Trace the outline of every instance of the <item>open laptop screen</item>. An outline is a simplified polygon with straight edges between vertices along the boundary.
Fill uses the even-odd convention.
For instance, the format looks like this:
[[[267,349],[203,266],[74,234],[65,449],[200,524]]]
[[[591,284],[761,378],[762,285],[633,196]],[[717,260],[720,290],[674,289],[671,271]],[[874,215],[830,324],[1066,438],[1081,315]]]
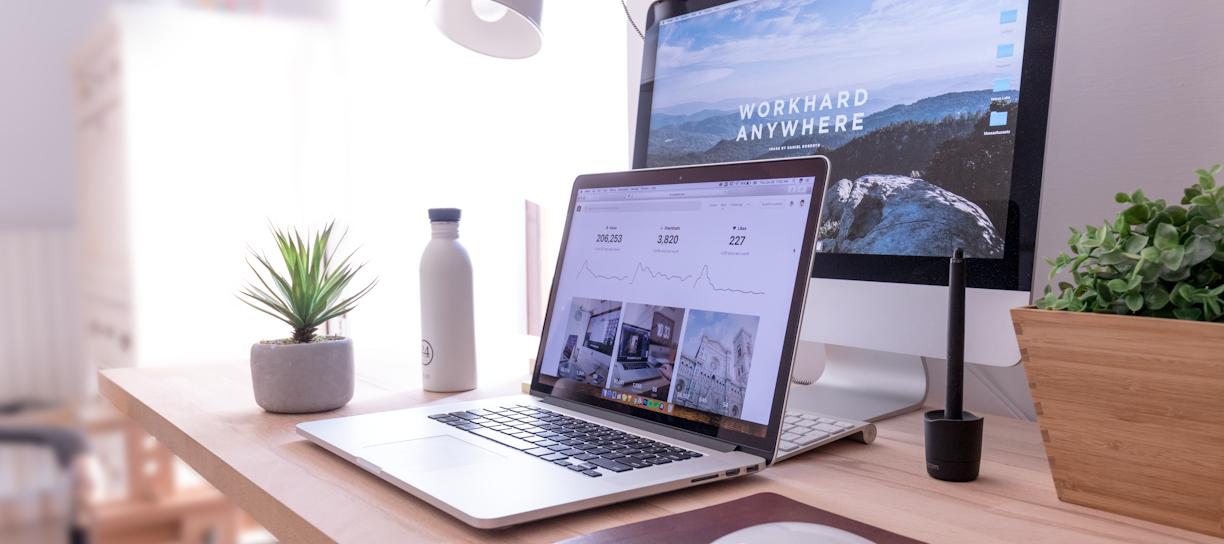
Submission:
[[[824,160],[820,158],[647,171],[584,176],[576,183],[561,259],[557,271],[536,383],[559,397],[562,389],[571,400],[595,404],[714,436],[732,432],[764,439],[787,377],[796,328],[790,321],[802,307],[802,287],[806,282],[818,204],[826,178]],[[788,177],[754,177],[771,171]]]

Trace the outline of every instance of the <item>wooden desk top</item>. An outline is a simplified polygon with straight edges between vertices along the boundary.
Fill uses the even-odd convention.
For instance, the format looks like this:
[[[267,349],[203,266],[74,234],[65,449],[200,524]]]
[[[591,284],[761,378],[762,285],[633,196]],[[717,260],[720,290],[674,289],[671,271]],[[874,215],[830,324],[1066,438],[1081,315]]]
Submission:
[[[297,422],[520,393],[523,364],[507,363],[500,374],[482,368],[480,389],[456,395],[422,392],[416,367],[406,363],[375,368],[364,367],[359,353],[357,394],[348,406],[332,412],[299,416],[268,414],[255,405],[247,366],[159,367],[102,371],[98,381],[103,394],[285,543],[472,542],[549,543],[611,527],[708,506],[767,491],[930,543],[1179,542],[1221,543],[1219,539],[1057,501],[1037,424],[998,417],[987,417],[981,477],[973,483],[957,484],[933,480],[925,474],[921,412],[916,412],[878,423],[878,439],[871,445],[843,441],[777,464],[760,474],[489,532],[468,526],[296,435]]]

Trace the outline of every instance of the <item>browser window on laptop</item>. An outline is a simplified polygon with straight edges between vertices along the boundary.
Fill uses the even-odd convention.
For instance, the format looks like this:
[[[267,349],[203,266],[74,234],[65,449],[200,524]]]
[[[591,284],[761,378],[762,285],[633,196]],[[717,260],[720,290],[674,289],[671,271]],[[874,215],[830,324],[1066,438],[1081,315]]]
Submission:
[[[763,438],[770,420],[805,231],[813,203],[815,176],[604,188],[579,189],[564,250],[539,375],[539,384],[566,388],[572,401],[605,400],[667,415],[665,422],[691,429],[727,429]]]

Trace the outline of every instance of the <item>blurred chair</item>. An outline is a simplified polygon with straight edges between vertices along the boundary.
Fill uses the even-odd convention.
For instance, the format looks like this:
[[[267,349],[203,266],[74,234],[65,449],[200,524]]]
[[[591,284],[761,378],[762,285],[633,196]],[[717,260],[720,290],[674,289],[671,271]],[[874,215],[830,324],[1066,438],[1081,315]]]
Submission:
[[[73,425],[70,411],[43,411],[35,417],[21,417],[27,406],[20,404],[0,406],[0,522],[0,541],[16,543],[27,542],[45,544],[65,542],[79,544],[90,542],[82,506],[87,490],[83,477],[81,459],[87,448],[86,441],[80,430]]]
[[[119,411],[103,401],[82,406],[21,411],[0,409],[0,542],[7,544],[167,544],[237,544],[242,512],[217,490],[208,485],[176,486],[174,455]],[[85,455],[91,442],[97,445]]]
[[[84,431],[97,445],[98,457],[107,457],[122,481],[122,494],[94,499],[90,511],[93,544],[135,544],[176,542],[183,544],[237,544],[241,511],[220,492],[205,483],[196,486],[180,485],[176,482],[176,459],[170,451],[131,420],[104,400],[82,411]]]

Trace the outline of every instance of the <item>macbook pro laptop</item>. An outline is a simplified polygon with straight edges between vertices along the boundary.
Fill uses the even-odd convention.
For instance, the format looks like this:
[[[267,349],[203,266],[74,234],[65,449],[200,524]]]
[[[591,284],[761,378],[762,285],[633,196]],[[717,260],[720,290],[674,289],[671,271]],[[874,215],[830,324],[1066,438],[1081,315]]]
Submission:
[[[309,422],[296,426],[299,434],[474,527],[494,528],[755,473],[770,465],[778,457],[793,357],[797,346],[828,163],[822,156],[584,175],[577,178],[573,187],[530,394]]]

